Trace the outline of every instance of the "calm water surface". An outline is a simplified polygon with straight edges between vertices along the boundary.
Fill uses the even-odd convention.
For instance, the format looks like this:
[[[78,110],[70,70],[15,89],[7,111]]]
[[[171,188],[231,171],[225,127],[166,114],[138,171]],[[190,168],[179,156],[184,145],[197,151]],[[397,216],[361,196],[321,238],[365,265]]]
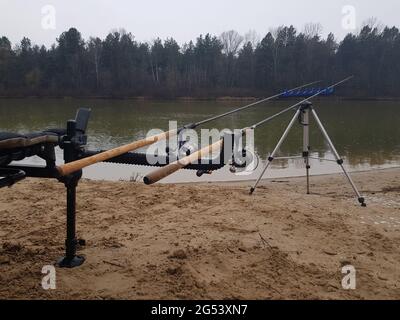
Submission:
[[[148,130],[155,128],[168,130],[168,120],[177,120],[179,125],[195,122],[245,104],[240,102],[192,102],[172,101],[156,102],[129,100],[89,100],[67,99],[0,99],[0,131],[24,132],[37,131],[51,127],[64,127],[67,120],[73,118],[78,107],[91,107],[92,113],[88,131],[90,149],[107,149],[145,137]],[[345,160],[346,167],[351,171],[400,166],[400,102],[343,101],[321,100],[314,101],[314,106],[332,139],[338,151]],[[240,176],[229,173],[228,167],[198,179],[193,171],[182,171],[162,181],[165,182],[207,181],[247,180],[256,177],[269,153],[273,150],[293,114],[289,112],[256,130],[255,139],[256,151],[260,158],[260,164],[256,172],[249,176]],[[230,116],[207,125],[207,128],[243,128],[279,111],[295,102],[282,100],[276,102],[262,105],[241,113]],[[105,164],[99,164],[83,170],[86,178],[115,180],[128,179],[132,176],[143,175],[153,169],[145,167]],[[283,160],[275,162],[265,178],[304,175],[304,164],[301,160]],[[302,150],[302,134],[300,125],[295,125],[280,151],[280,156],[299,155]],[[311,125],[311,145],[314,156],[334,159],[314,123]],[[312,174],[339,172],[338,167],[334,162],[322,162],[318,160],[311,160]],[[24,161],[30,163],[40,163],[40,159],[32,158]]]

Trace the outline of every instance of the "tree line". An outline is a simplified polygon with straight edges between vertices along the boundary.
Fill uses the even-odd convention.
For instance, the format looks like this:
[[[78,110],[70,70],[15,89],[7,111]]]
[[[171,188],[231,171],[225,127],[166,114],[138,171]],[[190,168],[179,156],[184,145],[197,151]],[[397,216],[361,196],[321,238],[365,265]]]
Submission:
[[[340,91],[342,95],[356,97],[400,97],[400,34],[398,28],[366,25],[356,34],[348,34],[339,44],[331,32],[325,39],[320,36],[320,25],[308,24],[301,33],[292,26],[283,26],[270,31],[260,40],[254,31],[242,36],[235,31],[224,32],[218,37],[210,34],[200,35],[196,40],[180,45],[172,38],[162,40],[158,38],[150,43],[136,41],[133,35],[122,30],[110,32],[104,40],[97,37],[84,40],[77,29],[71,28],[59,36],[56,43],[49,48],[32,44],[29,38],[23,38],[19,44],[13,46],[7,37],[0,37],[0,96],[81,96],[124,97],[145,96],[159,98],[237,96],[265,96],[271,93],[316,80],[324,80],[327,84],[350,75],[355,75],[355,79]]]

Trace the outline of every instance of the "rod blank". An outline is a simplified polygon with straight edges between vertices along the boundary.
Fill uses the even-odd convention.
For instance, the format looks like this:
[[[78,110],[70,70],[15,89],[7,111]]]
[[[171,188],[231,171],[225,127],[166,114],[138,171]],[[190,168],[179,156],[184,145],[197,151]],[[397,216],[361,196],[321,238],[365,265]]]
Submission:
[[[279,97],[283,95],[284,93],[289,92],[300,89],[321,82],[321,80],[320,80],[302,85],[289,90],[284,91],[274,95],[257,101],[252,103],[227,112],[220,115],[215,116],[208,119],[203,120],[193,124],[193,128],[195,128],[199,126],[210,122],[227,116],[247,109],[252,107],[269,101]]]
[[[259,126],[266,123],[275,118],[291,110],[305,102],[318,96],[323,93],[323,91],[319,91],[319,92],[307,98],[302,100],[295,104],[261,121],[253,125],[251,128],[254,129]],[[330,89],[335,87],[353,78],[355,76],[350,76],[328,87],[327,89]]]

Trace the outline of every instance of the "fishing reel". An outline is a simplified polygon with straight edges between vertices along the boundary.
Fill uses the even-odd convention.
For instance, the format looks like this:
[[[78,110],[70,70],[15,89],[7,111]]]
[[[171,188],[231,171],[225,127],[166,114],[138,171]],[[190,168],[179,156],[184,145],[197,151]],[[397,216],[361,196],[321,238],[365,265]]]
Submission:
[[[256,167],[255,164],[256,159],[258,159],[254,152],[254,148],[252,148],[248,145],[244,146],[244,142],[243,140],[245,136],[250,130],[243,130],[239,133],[234,133],[230,135],[231,141],[231,151],[230,160],[228,163],[230,172],[234,174],[239,174],[246,171],[253,170],[252,168]]]
[[[205,174],[211,175],[213,171],[211,170],[197,170],[196,175],[197,177],[201,177]]]
[[[179,148],[178,153],[179,158],[183,157],[188,156],[198,150],[198,147],[196,143],[186,141],[182,142],[180,140],[179,144],[180,144]]]
[[[188,140],[179,140],[178,143],[177,147],[172,150],[168,145],[165,150],[167,155],[171,156],[171,154],[178,158],[178,159],[183,158],[190,155],[198,150],[198,148],[197,144],[187,139]]]
[[[248,168],[255,167],[259,166],[258,165],[258,164],[255,166],[256,159],[258,159],[256,155],[252,151],[247,148],[243,148],[240,152],[239,150],[240,156],[235,156],[235,154],[232,155],[232,159],[230,161],[230,166],[229,171],[234,174],[240,173],[248,170]]]

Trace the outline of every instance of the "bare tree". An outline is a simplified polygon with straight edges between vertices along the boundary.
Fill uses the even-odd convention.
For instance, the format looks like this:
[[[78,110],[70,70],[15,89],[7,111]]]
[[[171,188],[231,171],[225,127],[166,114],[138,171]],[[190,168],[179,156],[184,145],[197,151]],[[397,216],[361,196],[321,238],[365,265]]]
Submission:
[[[91,37],[89,40],[88,44],[89,52],[90,50],[93,54],[93,62],[95,67],[96,81],[96,88],[100,87],[99,86],[99,67],[102,50],[103,45],[101,39]]]
[[[279,27],[269,28],[269,31],[275,40],[277,39],[279,34],[282,30],[285,27],[283,26],[277,26]]]
[[[276,80],[278,76],[278,72],[279,56],[280,52],[279,51],[280,44],[278,40],[279,40],[279,36],[284,28],[283,26],[279,26],[279,27],[269,29],[270,34],[272,35],[275,41],[274,43],[273,54],[273,71],[274,79]]]
[[[251,44],[253,49],[255,49],[260,42],[260,37],[255,30],[250,30],[245,34],[244,39],[244,41],[246,44],[249,43]]]
[[[121,35],[119,36],[122,36],[128,34],[126,30],[127,29],[121,28],[112,28],[110,31],[110,33],[117,33]]]
[[[244,38],[237,31],[231,30],[229,31],[223,32],[220,36],[220,40],[223,46],[223,53],[226,55],[230,56],[235,56],[238,52],[243,42]]]
[[[384,25],[375,17],[371,17],[365,20],[364,20],[361,26],[361,31],[364,27],[368,27],[372,30],[375,30],[377,34],[381,34],[382,33],[384,29]]]
[[[147,43],[150,49],[150,64],[154,83],[158,84],[160,82],[159,71],[160,66],[159,66],[161,55],[162,57],[163,46],[162,41],[160,38],[156,38]]]
[[[319,23],[306,23],[303,29],[303,33],[307,38],[311,39],[320,36],[323,30],[323,28],[321,24]]]

